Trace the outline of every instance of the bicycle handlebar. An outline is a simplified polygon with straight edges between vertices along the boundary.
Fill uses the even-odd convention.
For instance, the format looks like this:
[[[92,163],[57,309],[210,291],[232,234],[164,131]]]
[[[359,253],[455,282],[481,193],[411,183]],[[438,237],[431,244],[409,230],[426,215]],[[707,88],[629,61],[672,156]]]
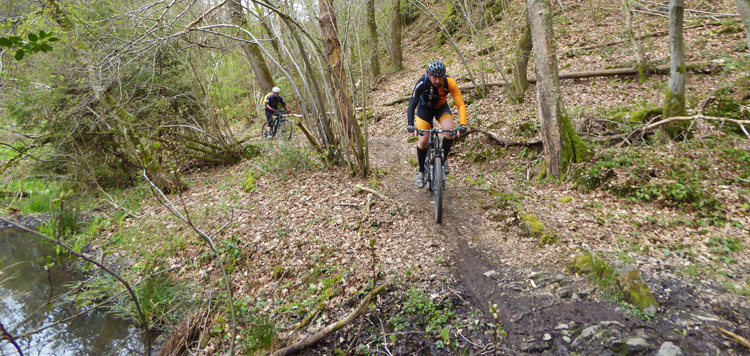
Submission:
[[[421,130],[417,129],[417,134],[421,136],[428,134],[451,133],[449,134],[454,135],[458,132],[462,133],[466,132],[466,126],[462,125],[455,129],[449,130],[445,130],[434,128],[433,128],[429,130]]]

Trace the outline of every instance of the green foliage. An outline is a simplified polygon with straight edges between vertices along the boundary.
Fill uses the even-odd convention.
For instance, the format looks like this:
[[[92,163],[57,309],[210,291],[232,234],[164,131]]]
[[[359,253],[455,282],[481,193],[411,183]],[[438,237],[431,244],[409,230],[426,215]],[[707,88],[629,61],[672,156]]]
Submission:
[[[425,327],[425,331],[430,334],[439,334],[450,320],[454,319],[454,312],[451,311],[452,305],[448,302],[438,305],[433,302],[422,289],[410,288],[407,292],[407,296],[402,305],[402,312],[407,315],[420,317]],[[398,321],[403,319],[394,319]]]
[[[16,50],[14,57],[17,61],[21,60],[28,54],[34,54],[40,52],[46,53],[53,50],[51,43],[59,41],[59,38],[53,37],[51,31],[49,34],[42,29],[38,34],[33,32],[29,32],[26,39],[16,36],[0,37],[0,48],[7,48]]]
[[[299,148],[293,145],[287,144],[282,144],[278,145],[269,145],[258,163],[262,173],[269,173],[285,181],[297,176],[299,173],[313,171],[322,168],[322,165],[315,155],[309,150],[305,148]]]
[[[716,184],[743,185],[750,175],[750,152],[736,148],[733,140],[717,139],[705,139],[700,141],[690,141],[685,145],[679,145],[673,154],[667,156],[651,147],[643,147],[633,148],[625,152],[612,150],[603,152],[592,162],[580,168],[574,175],[578,190],[584,192],[599,188],[610,191],[616,196],[633,201],[649,202],[679,209],[685,212],[694,213],[713,225],[723,225],[726,221],[726,206],[715,194]]]
[[[268,349],[272,346],[276,335],[276,327],[272,320],[262,317],[260,318],[256,318],[252,320],[247,328],[242,331],[242,344],[245,354],[250,355],[259,350]]]
[[[142,311],[150,325],[160,325],[168,321],[173,317],[172,310],[178,300],[178,290],[179,286],[170,279],[168,275],[164,274],[160,274],[146,279],[137,289],[137,293]],[[135,310],[132,310],[132,316],[137,317]]]
[[[750,76],[742,76],[733,83],[714,92],[715,100],[711,101],[706,107],[705,114],[709,116],[720,117],[738,120],[750,120],[750,112],[747,108],[750,103]],[[710,122],[713,126],[721,127],[723,131],[733,133],[744,137],[744,134],[739,126],[730,123]]]
[[[603,289],[611,289],[613,286],[616,279],[616,272],[600,255],[589,252],[575,256],[572,268],[577,273],[589,275],[597,285]]]

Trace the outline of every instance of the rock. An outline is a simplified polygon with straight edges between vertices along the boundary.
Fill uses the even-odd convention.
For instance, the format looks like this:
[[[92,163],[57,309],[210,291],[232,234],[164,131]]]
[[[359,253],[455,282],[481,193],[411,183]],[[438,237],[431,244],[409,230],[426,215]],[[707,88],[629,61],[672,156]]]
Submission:
[[[569,329],[569,325],[568,324],[560,323],[554,328],[557,330],[565,330]]]
[[[638,337],[621,340],[614,341],[610,348],[616,355],[625,356],[629,356],[638,354],[646,351],[652,347],[645,339]]]
[[[637,269],[632,265],[628,265],[618,270],[617,281],[618,287],[625,296],[626,301],[636,306],[645,313],[655,314],[657,310],[658,304],[650,289],[642,279]]]
[[[561,287],[556,290],[556,294],[561,298],[566,298],[571,296],[572,292],[572,288],[568,287]]]
[[[486,272],[483,274],[487,277],[491,277],[496,275],[498,273],[494,270],[491,270]]]
[[[581,287],[577,292],[577,294],[580,296],[578,297],[584,298],[590,295],[595,292],[597,288],[594,286],[583,286],[585,287]]]
[[[556,274],[554,277],[554,281],[558,283],[560,283],[564,281],[565,277],[563,274]]]
[[[575,339],[572,344],[575,348],[576,347],[580,345],[584,342],[590,339],[592,339],[595,334],[599,331],[601,327],[597,325],[595,325],[586,328],[582,330],[581,334],[577,337]]]
[[[570,344],[571,342],[571,338],[567,336],[563,336],[562,339],[564,342]]]
[[[661,345],[661,346],[656,355],[657,356],[679,356],[683,355],[681,349],[672,343],[670,342],[666,342]]]
[[[544,273],[542,272],[533,272],[527,277],[530,279],[538,279],[543,277],[544,275]]]
[[[545,333],[543,337],[543,341],[549,341],[553,338],[552,337],[549,333]]]
[[[549,342],[545,342],[536,340],[535,341],[525,342],[520,346],[520,350],[526,352],[541,352],[550,348]]]

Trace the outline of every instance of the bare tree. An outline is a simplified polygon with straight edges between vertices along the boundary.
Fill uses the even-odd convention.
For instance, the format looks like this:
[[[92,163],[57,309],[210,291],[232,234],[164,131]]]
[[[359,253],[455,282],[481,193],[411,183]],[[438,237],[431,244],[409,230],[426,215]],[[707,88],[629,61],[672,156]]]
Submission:
[[[380,75],[380,67],[378,55],[378,37],[375,16],[374,0],[367,0],[367,25],[369,38],[368,39],[370,54],[370,63],[373,79],[374,83]]]
[[[744,26],[746,38],[746,44],[750,52],[750,0],[736,0],[736,5],[741,16]]]
[[[400,4],[400,0],[393,0],[393,13],[391,21],[391,55],[390,59],[391,65],[395,70],[399,70],[403,68],[402,47],[401,43],[402,39],[401,9]]]
[[[269,69],[263,56],[257,44],[243,41],[241,45],[245,54],[250,62],[253,73],[260,86],[262,92],[269,92],[274,85],[274,82]],[[230,15],[233,25],[240,27],[247,27],[247,21],[244,14],[244,10],[240,0],[229,0],[231,15]]]
[[[527,77],[528,68],[528,64],[531,54],[532,48],[531,31],[529,22],[529,18],[526,14],[525,8],[523,19],[524,25],[522,34],[518,41],[514,54],[515,56],[511,70],[512,76],[511,84],[509,87],[510,99],[518,103],[522,103],[524,101],[525,93],[529,86],[528,75]]]
[[[338,26],[332,0],[324,0],[319,2],[320,17],[318,19],[323,35],[326,55],[328,59],[332,87],[337,105],[336,113],[343,132],[342,139],[347,153],[354,155],[354,162],[350,161],[358,176],[367,176],[369,172],[369,160],[367,156],[366,143],[355,116],[347,84],[346,74],[344,70],[342,50],[337,31]]]
[[[541,124],[542,138],[545,156],[545,175],[558,179],[566,171],[569,164],[583,161],[589,158],[591,152],[577,134],[565,112],[560,87],[555,45],[552,27],[552,18],[550,0],[527,0],[527,9],[532,37],[537,83],[538,108]]]
[[[669,9],[669,29],[670,51],[671,60],[670,63],[670,77],[663,112],[663,118],[667,118],[675,116],[686,116],[686,98],[685,94],[686,78],[686,73],[683,31],[684,7],[684,0],[670,0]],[[662,131],[668,137],[674,139],[683,133],[689,125],[685,122],[676,122],[662,126]]]
[[[639,75],[639,79],[641,83],[645,83],[648,77],[649,72],[647,56],[644,51],[642,44],[639,39],[634,30],[632,22],[631,9],[632,0],[622,0],[622,8],[625,25],[625,34],[629,41],[631,42],[636,59],[636,65]]]

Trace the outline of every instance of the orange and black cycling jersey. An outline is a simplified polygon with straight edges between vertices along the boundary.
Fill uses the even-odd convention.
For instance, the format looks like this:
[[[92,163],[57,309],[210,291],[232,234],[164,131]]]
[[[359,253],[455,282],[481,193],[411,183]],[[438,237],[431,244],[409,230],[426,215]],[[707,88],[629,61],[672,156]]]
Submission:
[[[409,105],[407,116],[409,126],[414,126],[414,112],[418,104],[427,108],[436,109],[446,104],[447,96],[449,92],[452,96],[459,113],[459,123],[466,126],[466,108],[458,85],[452,77],[445,76],[443,80],[443,85],[436,87],[433,86],[426,73],[417,82],[414,88]]]

